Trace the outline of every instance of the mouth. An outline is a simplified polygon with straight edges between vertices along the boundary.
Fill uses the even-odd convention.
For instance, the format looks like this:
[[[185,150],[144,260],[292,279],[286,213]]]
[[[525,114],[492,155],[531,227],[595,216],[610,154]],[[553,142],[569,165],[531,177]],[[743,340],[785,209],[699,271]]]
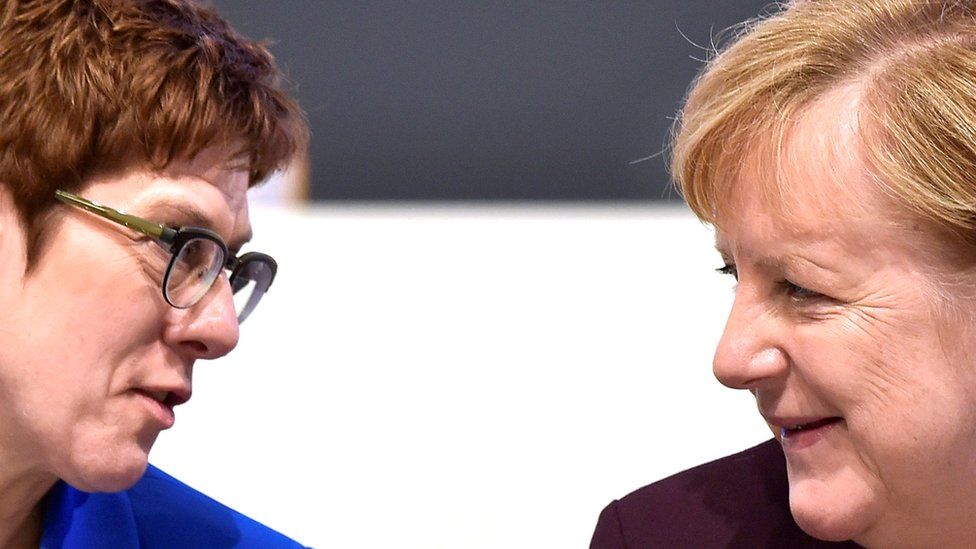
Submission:
[[[829,417],[804,423],[797,423],[789,424],[780,427],[781,438],[785,439],[790,438],[802,432],[816,430],[836,423],[842,421],[842,418],[838,417]]]
[[[169,429],[175,422],[175,416],[174,407],[183,404],[190,399],[191,393],[189,389],[179,387],[175,387],[170,390],[155,388],[134,388],[129,391],[138,396],[148,408],[151,416],[160,424],[163,429]]]
[[[134,391],[153,399],[161,404],[170,408],[183,404],[190,399],[190,392],[182,389],[176,389],[171,391],[161,390],[134,389]]]
[[[784,447],[796,449],[804,448],[813,445],[818,441],[833,427],[843,421],[842,417],[832,416],[834,417],[784,419],[770,418],[769,423],[779,427],[780,440]]]

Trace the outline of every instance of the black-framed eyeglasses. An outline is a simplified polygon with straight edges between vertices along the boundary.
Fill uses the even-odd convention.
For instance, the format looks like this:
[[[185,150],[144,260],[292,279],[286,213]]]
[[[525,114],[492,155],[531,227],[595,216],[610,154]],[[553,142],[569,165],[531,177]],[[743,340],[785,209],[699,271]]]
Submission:
[[[56,197],[66,204],[80,208],[153,238],[166,247],[171,255],[162,282],[163,297],[168,304],[179,309],[189,308],[199,301],[210,289],[223,268],[230,271],[229,281],[232,289],[238,322],[242,323],[251,313],[273,282],[277,269],[277,264],[273,258],[263,253],[251,252],[238,256],[230,254],[226,245],[219,235],[209,229],[198,227],[174,227],[153,223],[144,219],[112,209],[68,192],[56,190]]]

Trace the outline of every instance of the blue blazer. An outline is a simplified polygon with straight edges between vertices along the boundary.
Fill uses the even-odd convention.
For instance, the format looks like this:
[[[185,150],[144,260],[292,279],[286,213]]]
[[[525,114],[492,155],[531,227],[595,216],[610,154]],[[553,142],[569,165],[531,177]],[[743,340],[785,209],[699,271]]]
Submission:
[[[69,549],[110,548],[114,549],[225,548],[301,548],[300,544],[198,492],[156,468],[150,465],[142,479],[130,489],[114,493],[88,493],[77,490],[59,481],[46,496],[41,549]]]

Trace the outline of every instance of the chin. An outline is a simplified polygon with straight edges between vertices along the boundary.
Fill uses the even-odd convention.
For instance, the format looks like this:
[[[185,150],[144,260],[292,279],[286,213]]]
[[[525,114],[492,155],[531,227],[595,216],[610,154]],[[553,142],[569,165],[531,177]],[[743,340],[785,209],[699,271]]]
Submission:
[[[123,444],[114,446],[103,446],[97,450],[85,451],[75,455],[60,473],[60,478],[73,487],[86,492],[117,492],[130,488],[142,478],[148,466],[148,449],[139,444]]]
[[[877,506],[870,494],[851,486],[833,487],[813,480],[790,485],[790,506],[793,517],[799,527],[810,536],[824,541],[837,542],[863,537],[875,521]]]
[[[791,511],[796,522],[803,531],[813,537],[823,541],[838,542],[850,540],[862,534],[863,530],[852,517],[834,516],[822,509],[808,509],[791,505]]]

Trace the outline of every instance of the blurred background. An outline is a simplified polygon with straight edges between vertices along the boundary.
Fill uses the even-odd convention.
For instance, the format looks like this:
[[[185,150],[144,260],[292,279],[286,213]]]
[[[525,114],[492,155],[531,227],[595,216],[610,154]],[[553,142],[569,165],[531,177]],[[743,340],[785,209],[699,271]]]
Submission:
[[[267,41],[308,115],[313,134],[309,153],[252,195],[253,248],[273,254],[281,266],[277,280],[261,307],[242,329],[240,344],[232,356],[195,368],[193,401],[178,410],[177,428],[160,436],[152,461],[200,490],[310,546],[354,548],[585,548],[603,506],[646,483],[770,438],[748,395],[722,388],[710,375],[711,356],[732,299],[732,282],[717,275],[711,232],[692,217],[668,184],[665,153],[670,127],[686,88],[727,28],[764,11],[766,2],[690,0],[541,2],[213,0],[216,8],[246,36]]]

